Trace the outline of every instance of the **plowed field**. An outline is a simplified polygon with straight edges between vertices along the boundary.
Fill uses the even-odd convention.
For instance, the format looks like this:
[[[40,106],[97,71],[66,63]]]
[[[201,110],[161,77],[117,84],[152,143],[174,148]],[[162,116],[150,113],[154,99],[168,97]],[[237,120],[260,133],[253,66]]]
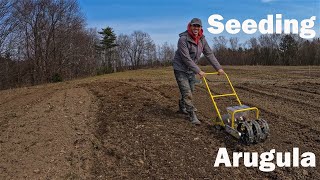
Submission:
[[[246,168],[240,160],[240,167],[213,167],[219,147],[226,147],[231,158],[232,152],[267,152],[274,148],[278,152],[292,152],[292,147],[298,147],[301,153],[309,151],[315,153],[317,162],[320,154],[320,67],[295,67],[229,66],[225,68],[243,104],[259,108],[264,119],[268,121],[271,135],[265,142],[248,146],[241,143],[223,131],[216,130],[211,124],[216,115],[207,91],[203,83],[197,84],[194,96],[194,103],[198,110],[197,114],[202,124],[198,126],[192,125],[185,115],[177,113],[179,93],[171,68],[130,71],[55,84],[1,91],[0,100],[0,179],[45,179],[156,179],[295,179],[320,179],[320,167],[311,168],[295,167],[283,168],[277,167],[273,172],[265,173],[256,168]],[[223,76],[208,76],[213,93],[219,94],[231,92]],[[237,100],[230,98],[218,100],[219,109],[224,113],[227,106],[237,105]],[[208,73],[213,68],[203,67]]]

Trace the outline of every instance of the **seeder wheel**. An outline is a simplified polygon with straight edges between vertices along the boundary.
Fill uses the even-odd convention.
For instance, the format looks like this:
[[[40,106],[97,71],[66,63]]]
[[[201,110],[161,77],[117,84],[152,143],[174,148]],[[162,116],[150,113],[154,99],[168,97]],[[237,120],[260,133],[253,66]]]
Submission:
[[[237,128],[237,129],[241,134],[241,139],[244,143],[248,145],[248,144],[252,144],[253,143],[255,138],[254,137],[253,131],[250,124],[249,125],[248,121],[246,121],[239,123],[239,124]]]
[[[252,122],[251,120],[252,126],[252,128],[254,136],[254,141],[255,143],[259,143],[262,139],[263,134],[260,126],[258,122],[254,120]]]
[[[264,141],[268,138],[269,134],[269,126],[267,122],[263,119],[260,119],[256,121],[259,123],[262,133],[261,140],[262,141]]]

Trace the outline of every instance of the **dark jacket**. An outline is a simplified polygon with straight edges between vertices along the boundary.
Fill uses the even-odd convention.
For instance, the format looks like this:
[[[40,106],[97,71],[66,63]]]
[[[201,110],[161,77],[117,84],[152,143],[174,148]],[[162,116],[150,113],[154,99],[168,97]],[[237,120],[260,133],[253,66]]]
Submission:
[[[200,58],[201,54],[203,53],[204,55],[213,67],[217,70],[221,69],[221,66],[218,61],[214,55],[205,38],[203,34],[199,41],[197,46],[196,42],[190,37],[190,36],[187,31],[184,32],[178,35],[180,36],[178,43],[178,48],[175,54],[173,62],[173,68],[176,70],[191,73],[191,71],[197,74],[201,71],[199,67],[196,64]]]

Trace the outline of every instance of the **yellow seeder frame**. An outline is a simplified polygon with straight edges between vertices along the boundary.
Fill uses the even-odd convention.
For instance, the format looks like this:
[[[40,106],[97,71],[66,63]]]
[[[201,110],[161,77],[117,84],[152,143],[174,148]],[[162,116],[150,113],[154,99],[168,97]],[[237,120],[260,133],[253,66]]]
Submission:
[[[219,109],[216,102],[215,103],[215,98],[230,96],[235,96],[240,106],[242,105],[242,104],[231,82],[227,74],[225,72],[224,74],[228,81],[233,93],[229,94],[214,95],[213,96],[211,91],[207,81],[208,81],[204,75],[203,80],[204,81],[210,96],[212,100],[212,102],[217,113],[218,117],[221,120],[219,121],[214,121],[215,125],[219,125],[223,127],[225,127],[225,123],[223,122],[222,117],[220,113]],[[231,126],[234,130],[235,126],[235,114],[240,112],[249,111],[255,111],[256,113],[256,119],[259,119],[259,112],[258,108],[254,107],[248,107],[250,108],[238,109],[236,110],[231,113]],[[213,72],[211,73],[205,73],[205,75],[218,75],[218,72]]]

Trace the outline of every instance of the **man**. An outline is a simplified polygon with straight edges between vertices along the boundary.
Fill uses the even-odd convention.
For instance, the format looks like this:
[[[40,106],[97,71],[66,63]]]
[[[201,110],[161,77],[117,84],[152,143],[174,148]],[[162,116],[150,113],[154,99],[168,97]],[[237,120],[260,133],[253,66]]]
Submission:
[[[196,110],[192,102],[192,93],[194,90],[194,86],[196,79],[194,74],[198,74],[200,78],[204,78],[205,74],[196,64],[199,59],[202,52],[212,66],[217,70],[219,74],[225,74],[221,66],[214,55],[205,38],[203,34],[202,24],[201,20],[197,18],[193,18],[189,24],[187,30],[179,35],[178,48],[176,52],[175,51],[175,56],[173,61],[173,65],[175,77],[180,91],[181,96],[179,102],[179,110],[181,113],[188,114],[190,119],[191,123],[198,125],[201,124],[196,115],[195,110]]]

